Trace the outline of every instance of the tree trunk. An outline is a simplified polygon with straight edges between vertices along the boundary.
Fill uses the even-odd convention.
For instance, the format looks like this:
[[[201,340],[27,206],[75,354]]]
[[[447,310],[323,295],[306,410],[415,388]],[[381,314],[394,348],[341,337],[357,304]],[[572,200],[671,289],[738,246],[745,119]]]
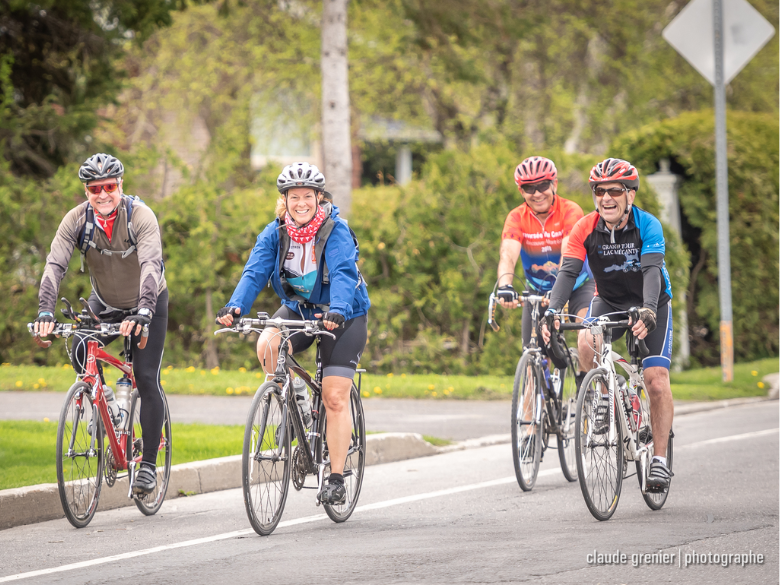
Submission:
[[[347,47],[347,8],[348,0],[323,0],[323,13],[321,29],[322,39],[321,50],[322,94],[322,143],[324,166],[324,173],[328,190],[334,195],[334,202],[340,209],[341,215],[348,216],[351,205],[352,173],[352,159]]]
[[[216,345],[215,337],[212,332],[213,327],[208,327],[206,333],[205,361],[207,369],[212,369],[219,366],[219,360]],[[206,312],[207,322],[212,322],[215,317],[215,312],[213,311],[212,296],[212,291],[210,287],[206,291]]]

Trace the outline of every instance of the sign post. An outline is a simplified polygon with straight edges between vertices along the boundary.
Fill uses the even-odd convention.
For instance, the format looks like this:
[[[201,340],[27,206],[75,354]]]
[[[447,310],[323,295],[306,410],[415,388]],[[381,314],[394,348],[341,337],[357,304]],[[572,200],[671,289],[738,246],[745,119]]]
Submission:
[[[696,69],[714,86],[716,157],[716,185],[720,319],[721,361],[723,382],[733,381],[733,328],[730,253],[728,176],[727,157],[726,110],[725,85],[731,81],[775,33],[774,27],[745,0],[692,0],[663,31],[663,37]]]

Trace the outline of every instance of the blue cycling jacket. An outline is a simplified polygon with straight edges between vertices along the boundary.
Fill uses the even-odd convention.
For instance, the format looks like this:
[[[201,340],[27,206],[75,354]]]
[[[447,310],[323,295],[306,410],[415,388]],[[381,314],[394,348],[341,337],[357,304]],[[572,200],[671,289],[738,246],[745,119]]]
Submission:
[[[270,279],[271,285],[285,306],[309,319],[314,318],[314,313],[323,313],[322,309],[310,305],[329,305],[329,310],[343,315],[346,320],[366,314],[370,306],[366,285],[360,276],[356,265],[358,252],[346,221],[338,216],[339,210],[333,205],[330,218],[335,224],[326,241],[318,265],[316,282],[307,303],[300,303],[286,294],[282,283],[279,229],[285,229],[279,218],[268,224],[259,236],[243,271],[242,276],[227,306],[240,308],[243,315],[248,313],[260,291]],[[329,274],[329,283],[323,283],[324,265],[326,261]],[[320,240],[319,232],[315,239],[315,246]]]

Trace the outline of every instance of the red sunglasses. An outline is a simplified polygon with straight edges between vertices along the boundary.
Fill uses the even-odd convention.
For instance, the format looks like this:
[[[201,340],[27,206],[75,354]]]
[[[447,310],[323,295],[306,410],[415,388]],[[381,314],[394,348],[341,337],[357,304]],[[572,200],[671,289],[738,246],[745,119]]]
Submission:
[[[119,185],[118,183],[108,183],[110,184],[98,185],[87,185],[86,187],[89,192],[95,195],[99,195],[103,189],[106,193],[110,194],[114,192],[118,189]]]

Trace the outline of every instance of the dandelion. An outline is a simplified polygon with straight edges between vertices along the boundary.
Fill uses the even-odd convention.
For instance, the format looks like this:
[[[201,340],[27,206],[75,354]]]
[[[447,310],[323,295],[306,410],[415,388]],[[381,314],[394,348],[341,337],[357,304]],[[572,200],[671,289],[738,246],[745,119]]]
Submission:
[[[228,387],[226,388],[226,392],[228,395],[232,395],[234,393],[234,389],[232,387]]]
[[[40,387],[41,386],[37,383],[36,383],[32,385],[34,389],[39,389]]]
[[[500,388],[505,388],[505,384],[500,384]]]
[[[202,375],[206,375],[206,374],[205,370],[201,370],[200,373]]]
[[[241,367],[237,370],[241,373],[246,373],[246,371],[247,371],[245,367]]]
[[[171,370],[173,369],[173,365],[168,365],[166,369],[170,371]]]
[[[66,370],[71,369],[72,369],[72,366],[69,364],[65,364],[61,367]]]
[[[752,376],[756,376],[758,375],[758,371],[754,370],[752,370],[751,373]]]
[[[194,384],[189,384],[189,388],[190,390],[194,390]]]
[[[380,386],[379,388],[378,386],[374,388],[374,393],[377,394],[382,394],[382,390]]]
[[[164,386],[166,385],[166,381],[165,380],[161,380],[161,385]]]
[[[44,417],[43,420],[43,422],[48,422],[46,423],[50,422],[50,419],[48,417]]]
[[[387,376],[389,378],[393,378],[394,374],[391,372],[392,373],[388,373]]]
[[[7,367],[11,365],[10,363],[2,363],[2,367]]]
[[[37,382],[43,386],[47,385],[46,384],[45,379],[43,378],[39,378]]]
[[[434,390],[435,386],[432,384],[431,383],[428,387],[428,390]]]
[[[766,385],[762,382],[758,382],[757,384],[759,388],[763,389],[765,386]]]
[[[185,371],[190,373],[194,372],[196,368],[193,366],[187,367]]]
[[[259,372],[255,374],[255,377],[258,378],[262,378],[262,373]]]
[[[363,397],[367,397],[366,398],[370,397],[370,393],[367,391],[363,391]]]
[[[437,397],[437,392],[433,391],[431,395],[434,397]]]
[[[378,250],[383,250],[386,246],[384,242],[379,242],[379,244],[377,246]]]
[[[401,376],[402,379],[405,379],[406,378],[406,374],[404,373],[402,373]]]
[[[15,386],[18,387],[22,387],[23,384],[22,381],[16,381]]]
[[[212,375],[218,375],[219,373],[219,367],[216,367],[210,370],[210,371]]]

